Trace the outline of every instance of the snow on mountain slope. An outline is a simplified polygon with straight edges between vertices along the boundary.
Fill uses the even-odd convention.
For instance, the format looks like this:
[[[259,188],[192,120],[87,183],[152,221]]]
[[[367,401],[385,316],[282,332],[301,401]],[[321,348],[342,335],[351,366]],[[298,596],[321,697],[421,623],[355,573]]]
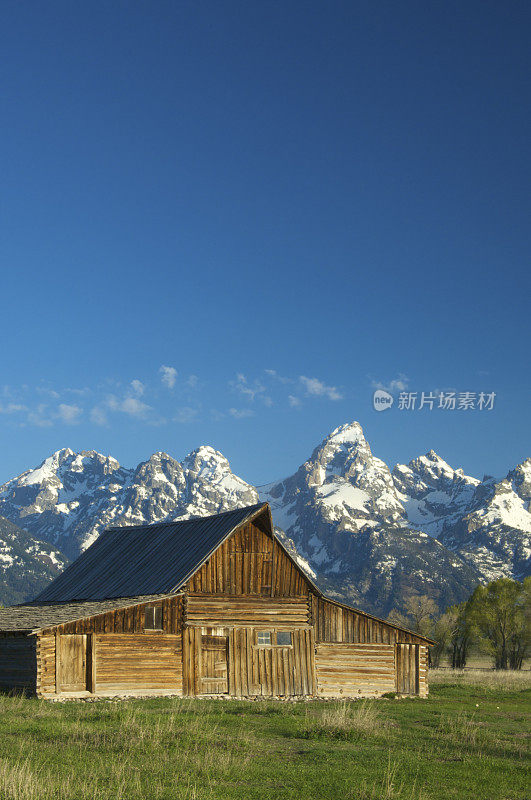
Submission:
[[[199,447],[180,462],[160,451],[131,470],[123,467],[113,458],[90,450],[76,453],[69,449],[58,450],[35,469],[29,470],[0,487],[0,514],[73,559],[91,543],[105,527],[202,516],[256,503],[259,497],[271,503],[275,524],[296,557],[329,592],[379,614],[387,613],[411,588],[435,596],[441,605],[461,599],[479,582],[501,575],[521,576],[529,572],[531,520],[531,458],[515,469],[501,482],[488,477],[481,481],[451,467],[433,451],[391,471],[384,462],[374,456],[359,424],[355,422],[338,427],[320,444],[292,476],[257,489],[232,473],[228,460],[210,446]]]
[[[462,470],[454,470],[431,450],[427,455],[411,461],[407,466],[397,465],[393,471],[395,485],[411,526],[435,536],[447,547],[457,553],[480,573],[483,580],[491,580],[498,576],[521,577],[529,572],[531,521],[529,506],[531,495],[531,458],[518,466],[503,480],[497,483],[491,476],[480,480],[465,475]]]
[[[432,450],[425,455],[413,460],[407,465],[396,465],[393,471],[393,479],[397,494],[405,511],[409,524],[418,529],[422,529],[431,536],[438,536],[446,524],[453,524],[464,514],[469,507],[476,487],[481,481],[464,474],[462,470],[454,470]]]
[[[39,541],[25,531],[4,518],[0,516],[0,602],[4,604],[10,604],[22,602],[33,597],[52,579],[69,563],[62,553],[45,542]]]
[[[446,523],[438,537],[444,545],[460,553],[467,561],[479,570],[484,580],[491,580],[502,575],[521,578],[530,573],[531,542],[531,459],[526,459],[498,483],[492,478],[487,478],[478,484],[465,514],[452,525]]]
[[[438,596],[442,604],[455,597],[461,597],[478,582],[477,572],[460,558],[422,531],[415,530],[408,522],[403,499],[396,488],[391,473],[385,463],[373,455],[358,422],[338,427],[315,449],[311,456],[292,477],[261,488],[261,499],[269,501],[276,521],[317,574],[318,581],[333,594],[386,614],[407,588]]]

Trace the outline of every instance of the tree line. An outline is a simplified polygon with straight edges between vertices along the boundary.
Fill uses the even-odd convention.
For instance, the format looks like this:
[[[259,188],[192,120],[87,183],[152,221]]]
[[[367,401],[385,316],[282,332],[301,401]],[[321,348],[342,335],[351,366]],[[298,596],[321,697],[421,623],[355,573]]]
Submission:
[[[447,656],[453,668],[464,668],[472,648],[477,649],[491,657],[495,669],[521,669],[525,658],[530,655],[531,635],[531,576],[521,582],[502,577],[485,585],[478,585],[469,598],[462,603],[450,606],[441,615],[433,598],[415,592],[407,596],[401,606],[391,612],[390,621],[434,640],[435,644],[430,649],[430,665],[438,667]]]

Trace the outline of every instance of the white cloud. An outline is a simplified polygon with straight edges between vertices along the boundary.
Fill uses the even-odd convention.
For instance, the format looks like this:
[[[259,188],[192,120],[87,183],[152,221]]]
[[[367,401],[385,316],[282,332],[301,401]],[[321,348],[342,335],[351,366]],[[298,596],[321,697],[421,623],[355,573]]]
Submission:
[[[196,388],[198,384],[198,376],[193,374],[191,374],[188,378],[186,382],[186,383],[189,388]]]
[[[276,370],[272,369],[265,369],[264,371],[266,375],[276,381],[282,384],[289,384],[294,382],[292,378],[285,377],[280,375]]]
[[[194,421],[198,414],[198,410],[190,407],[183,407],[178,409],[172,421],[179,423],[184,424]]]
[[[57,399],[61,396],[58,392],[48,387],[42,387],[36,387],[37,393],[44,395],[53,399]]]
[[[289,405],[292,407],[297,407],[301,405],[301,399],[293,395],[289,395],[288,398]]]
[[[138,379],[134,379],[130,384],[132,392],[138,397],[143,395],[145,390],[144,384]]]
[[[105,412],[105,409],[100,406],[94,406],[90,413],[90,421],[94,423],[94,425],[108,425],[109,421]]]
[[[410,381],[407,376],[401,373],[397,377],[389,382],[385,383],[380,381],[372,380],[371,384],[374,389],[380,389],[392,393],[406,390]]]
[[[260,380],[255,380],[251,383],[247,380],[246,376],[241,373],[238,373],[235,380],[229,382],[229,385],[236,391],[252,402],[257,398],[258,398],[264,402],[267,407],[273,404],[272,400],[269,396],[265,395],[266,388]]]
[[[87,387],[82,387],[84,388],[66,388],[63,392],[68,393],[74,394],[78,396],[84,396],[90,394],[92,390],[91,389]]]
[[[107,399],[107,405],[110,410],[124,413],[130,416],[140,418],[144,417],[147,412],[151,410],[151,407],[136,397],[128,396],[122,399],[117,398],[115,395],[110,395]]]
[[[108,424],[108,419],[104,409],[99,406],[95,406],[90,413],[90,418],[93,423],[97,425],[104,426]]]
[[[49,427],[53,424],[51,419],[47,413],[47,406],[44,404],[39,404],[36,410],[29,413],[27,419],[28,423],[40,427]]]
[[[175,367],[163,365],[158,369],[161,374],[161,381],[166,387],[170,389],[174,388],[176,381],[178,373]]]
[[[20,404],[14,403],[10,403],[4,406],[0,405],[0,414],[10,414],[28,410],[27,406]]]
[[[79,419],[83,412],[83,409],[78,406],[73,404],[72,405],[61,403],[58,407],[57,417],[63,422],[70,425],[79,423]]]
[[[335,401],[343,399],[343,395],[338,391],[336,387],[328,386],[317,378],[311,378],[304,376],[300,376],[299,380],[303,385],[308,395],[326,397],[331,400]]]
[[[235,381],[230,381],[230,386],[251,401],[254,401],[257,393],[265,389],[260,385],[252,387],[248,385],[247,378],[242,373],[238,373]]]
[[[243,409],[229,408],[229,414],[235,418],[238,419],[250,417],[254,415],[254,411],[250,409]]]

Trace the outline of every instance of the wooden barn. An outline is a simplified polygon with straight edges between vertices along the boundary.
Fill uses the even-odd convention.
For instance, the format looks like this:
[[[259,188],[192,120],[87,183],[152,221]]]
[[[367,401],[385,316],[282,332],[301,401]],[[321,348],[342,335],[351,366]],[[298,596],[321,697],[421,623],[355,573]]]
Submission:
[[[64,697],[154,695],[227,695],[235,697],[348,697],[375,696],[387,692],[423,696],[427,694],[427,650],[430,640],[330,599],[308,578],[274,533],[270,509],[265,503],[217,515],[179,522],[108,529],[31,603],[0,610],[0,690],[25,690],[44,698]]]

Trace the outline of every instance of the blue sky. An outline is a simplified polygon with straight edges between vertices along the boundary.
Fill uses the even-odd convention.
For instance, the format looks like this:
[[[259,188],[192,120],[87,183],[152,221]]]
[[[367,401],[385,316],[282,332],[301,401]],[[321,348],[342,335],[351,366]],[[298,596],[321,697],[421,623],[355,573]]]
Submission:
[[[211,2],[7,2],[0,9],[3,53],[0,210],[3,368],[0,383],[0,480],[8,479],[61,447],[100,450],[130,466],[162,449],[179,458],[204,442],[222,450],[237,473],[258,484],[292,473],[330,429],[353,419],[360,421],[375,453],[392,465],[431,449],[471,474],[503,474],[530,453],[529,400],[530,77],[528,36],[531,13],[527,3]],[[399,410],[399,391],[496,392],[493,410]],[[381,385],[392,389],[397,402],[383,414],[372,410],[372,392]]]

